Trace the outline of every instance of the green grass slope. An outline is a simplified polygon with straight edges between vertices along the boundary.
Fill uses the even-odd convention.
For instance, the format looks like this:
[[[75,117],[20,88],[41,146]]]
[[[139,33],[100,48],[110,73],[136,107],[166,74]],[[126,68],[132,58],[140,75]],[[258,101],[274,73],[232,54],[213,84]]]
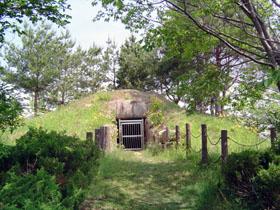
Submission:
[[[118,91],[105,92],[101,92],[88,96],[64,106],[59,107],[57,110],[42,115],[34,118],[25,120],[24,125],[16,130],[13,134],[5,134],[0,138],[6,143],[11,143],[27,131],[28,127],[41,127],[48,130],[63,131],[70,135],[75,135],[84,140],[87,131],[93,130],[105,124],[116,124],[114,112],[109,110],[109,101],[123,99],[134,99],[140,95],[140,97],[157,97],[161,102],[161,108],[164,114],[163,122],[172,130],[176,124],[180,126],[182,137],[181,143],[184,142],[185,128],[185,123],[190,123],[192,127],[192,132],[194,136],[200,136],[200,124],[207,124],[208,128],[208,134],[209,138],[213,143],[219,140],[221,129],[227,129],[230,137],[241,143],[250,145],[258,143],[259,141],[257,133],[253,130],[239,125],[238,122],[226,117],[220,118],[199,114],[187,115],[183,109],[181,109],[176,105],[167,101],[162,97],[151,93],[144,93],[133,90],[116,90]],[[192,137],[192,145],[194,150],[199,150],[201,147],[201,139]],[[232,142],[229,142],[229,147],[230,151],[239,151],[247,147],[239,146]],[[209,148],[210,152],[219,152],[220,150],[219,145],[215,146],[209,144]],[[253,149],[257,148],[257,149],[269,146],[269,141],[259,146],[253,147]]]

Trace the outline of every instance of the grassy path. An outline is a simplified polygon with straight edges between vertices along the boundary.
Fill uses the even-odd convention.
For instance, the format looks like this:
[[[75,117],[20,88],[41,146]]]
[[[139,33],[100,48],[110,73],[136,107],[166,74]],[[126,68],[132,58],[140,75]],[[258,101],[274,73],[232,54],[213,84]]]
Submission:
[[[203,209],[203,200],[200,198],[203,197],[205,187],[209,181],[209,176],[217,176],[217,169],[211,168],[205,168],[198,166],[197,161],[198,157],[192,155],[186,159],[182,153],[178,154],[174,150],[168,154],[153,156],[146,151],[142,152],[131,152],[117,151],[105,157],[101,160],[100,172],[90,192],[87,200],[83,205],[83,209],[137,209],[141,210],[148,209]]]

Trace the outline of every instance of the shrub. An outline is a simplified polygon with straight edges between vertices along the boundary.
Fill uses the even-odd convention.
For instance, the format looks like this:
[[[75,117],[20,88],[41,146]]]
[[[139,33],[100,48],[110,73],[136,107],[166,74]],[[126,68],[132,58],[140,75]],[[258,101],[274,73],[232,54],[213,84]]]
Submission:
[[[61,193],[59,192],[59,188],[55,181],[55,177],[50,175],[44,170],[40,169],[34,174],[25,174],[21,176],[17,175],[13,170],[8,173],[8,177],[5,183],[0,190],[0,209],[28,209],[30,210],[34,209],[64,209],[60,203],[61,197]]]
[[[250,179],[256,175],[258,170],[261,169],[260,162],[259,153],[258,153],[254,151],[243,151],[245,152],[231,154],[228,158],[227,164],[223,167],[223,172],[225,179],[226,184],[231,187],[238,188],[239,188],[245,184],[246,184],[246,186]]]
[[[0,172],[6,171],[11,167],[14,162],[14,159],[12,154],[13,152],[13,147],[11,146],[4,145],[0,143]]]
[[[244,151],[240,153],[234,153],[229,156],[227,164],[223,166],[223,172],[225,183],[228,189],[240,198],[244,202],[247,204],[250,209],[279,209],[280,197],[280,164],[280,159],[279,155],[273,153],[273,152],[269,150],[264,152],[250,151]]]
[[[256,194],[253,188],[252,180],[257,174],[261,169],[267,169],[272,161],[272,157],[269,152],[245,151],[244,151],[240,153],[235,153],[231,154],[228,158],[227,164],[223,166],[223,172],[225,183],[231,191],[238,195],[241,199],[246,200],[247,203],[252,204],[256,201]]]
[[[280,165],[271,164],[269,168],[267,170],[265,169],[260,170],[255,178],[254,177],[253,183],[257,194],[258,200],[257,204],[259,209],[280,209]]]
[[[59,175],[62,173],[65,175],[70,176],[74,174],[78,169],[82,170],[85,174],[89,172],[88,167],[95,167],[99,156],[98,150],[92,143],[87,141],[85,143],[76,137],[68,136],[63,133],[52,132],[48,132],[42,129],[37,129],[31,128],[26,134],[16,141],[15,154],[17,159],[21,166],[23,171],[34,170],[38,168],[44,168],[50,173],[54,175]]]
[[[276,154],[280,155],[280,137],[278,137],[278,138],[273,149]]]
[[[148,117],[153,126],[158,126],[163,123],[164,116],[163,113],[163,105],[161,101],[157,98],[156,97],[152,97],[151,99],[151,103],[149,108]]]
[[[76,137],[68,136],[63,133],[52,132],[48,132],[42,129],[38,129],[30,128],[28,132],[16,141],[16,146],[12,147],[0,146],[0,159],[4,164],[0,171],[0,182],[0,186],[8,187],[11,179],[8,174],[14,174],[12,177],[14,182],[26,183],[25,187],[30,187],[30,190],[33,190],[35,194],[38,193],[36,183],[44,183],[44,180],[39,180],[38,176],[48,179],[45,181],[49,182],[50,178],[42,175],[47,174],[51,177],[54,177],[54,181],[61,194],[60,201],[66,209],[71,209],[78,206],[78,205],[82,200],[85,190],[97,172],[98,166],[99,151],[92,142],[86,141],[82,141]],[[23,204],[18,197],[11,197],[10,205],[23,206]],[[9,193],[15,192],[20,197],[24,190],[15,186],[9,189]],[[38,202],[41,203],[40,196]],[[46,188],[46,190],[51,190],[53,189]]]

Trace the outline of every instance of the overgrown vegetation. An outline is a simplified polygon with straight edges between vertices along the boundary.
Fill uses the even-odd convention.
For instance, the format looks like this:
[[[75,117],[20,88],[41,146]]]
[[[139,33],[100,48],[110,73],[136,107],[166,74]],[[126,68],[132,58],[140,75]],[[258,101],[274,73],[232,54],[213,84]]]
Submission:
[[[17,101],[17,99],[10,94],[8,92],[6,88],[0,84],[0,135],[7,130],[12,131],[18,127],[20,125],[21,121],[20,114],[23,112],[21,104]]]
[[[250,209],[280,209],[280,178],[279,180],[280,171],[279,158],[280,160],[279,152],[271,150],[261,151],[248,151],[250,150],[239,153],[234,153],[230,155],[226,164],[223,168],[223,174],[225,181],[225,185],[228,192],[233,194],[243,205]]]
[[[200,150],[201,146],[200,138],[192,138],[192,151],[186,154],[184,142],[184,127],[186,122],[190,123],[193,136],[199,136],[201,124],[207,124],[209,137],[213,141],[217,141],[220,136],[220,130],[227,129],[230,137],[246,144],[255,144],[259,141],[256,131],[240,126],[239,123],[229,118],[220,118],[199,114],[186,115],[185,111],[174,104],[152,94],[146,93],[152,100],[152,108],[156,121],[168,125],[171,134],[177,123],[181,128],[181,137],[179,149],[175,150],[173,146],[163,151],[160,145],[155,145],[140,153],[133,153],[117,150],[100,159],[100,171],[96,178],[90,178],[82,173],[73,174],[74,185],[85,187],[76,178],[91,186],[88,192],[86,201],[82,205],[99,208],[104,207],[120,209],[134,207],[138,209],[170,209],[179,208],[204,209],[241,209],[240,204],[224,201],[218,191],[222,182],[219,161],[215,163],[220,153],[220,145],[209,145],[210,165],[206,167],[200,166],[200,154],[193,152]],[[85,139],[85,133],[104,124],[115,123],[114,116],[114,111],[110,112],[108,108],[111,101],[122,98],[133,100],[137,92],[128,90],[123,91],[101,92],[74,102],[53,112],[25,121],[26,125],[18,129],[12,134],[7,134],[3,136],[8,144],[14,140],[22,137],[24,142],[33,139],[33,135],[27,137],[28,126],[32,126],[60,132],[64,130],[69,135],[78,135],[81,139]],[[52,179],[45,174],[56,177],[64,166],[58,157],[54,158],[52,151],[49,156],[44,157],[42,161],[37,160],[37,164],[40,164],[41,168],[31,173],[32,177],[23,178],[26,183],[30,179],[42,180],[36,175],[40,169],[40,176],[44,176],[51,187]],[[67,204],[72,205],[74,199],[80,200],[84,196],[78,197],[80,192],[76,190],[72,191],[72,186],[61,189],[62,185],[58,185],[58,191],[55,187],[48,197],[60,192],[61,199],[54,204],[47,200],[40,202],[64,208]],[[14,166],[14,162],[9,162],[15,148],[24,148],[18,139],[16,146],[12,147],[5,146],[1,163],[7,163],[5,171],[16,173],[16,177],[23,177],[12,170],[11,166]],[[24,154],[35,154],[41,144],[37,140],[28,149],[24,149]],[[229,153],[244,151],[245,148],[229,142]],[[70,151],[78,155],[77,159],[87,163],[79,154],[79,148],[71,144]],[[44,148],[39,154],[46,154],[50,152],[48,144],[44,144]],[[252,148],[262,150],[269,146],[269,142]],[[69,194],[78,194],[68,200],[64,196]],[[59,147],[59,140],[49,141]],[[74,168],[79,163],[70,158]],[[16,181],[6,178],[8,184]],[[54,183],[57,184],[57,178],[54,178]],[[72,172],[70,171],[68,176],[72,177]],[[18,164],[26,165],[23,161]],[[62,149],[66,154],[68,150]],[[25,155],[22,159],[26,162]],[[4,177],[8,177],[7,172]],[[31,165],[35,162],[30,161]],[[64,180],[59,178],[60,182]]]
[[[100,153],[93,143],[88,141],[82,141],[76,137],[67,136],[63,133],[51,132],[41,129],[30,128],[28,132],[17,140],[15,146],[8,146],[0,145],[0,207],[3,209],[76,209],[83,198],[88,186],[94,178],[97,172]]]
[[[148,114],[147,113],[148,118],[152,125],[153,126],[157,126],[161,125],[164,121],[163,103],[157,98],[152,96],[151,101]]]

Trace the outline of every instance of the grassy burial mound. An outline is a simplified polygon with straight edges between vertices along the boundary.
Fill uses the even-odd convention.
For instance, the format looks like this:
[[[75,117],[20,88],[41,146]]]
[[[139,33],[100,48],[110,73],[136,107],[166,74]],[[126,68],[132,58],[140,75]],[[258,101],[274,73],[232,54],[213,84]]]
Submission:
[[[191,123],[192,141],[192,146],[195,151],[201,149],[201,124],[206,124],[208,128],[208,142],[210,152],[220,152],[219,144],[213,146],[210,142],[215,143],[219,140],[221,129],[227,129],[229,137],[235,141],[229,142],[229,151],[240,151],[247,147],[242,145],[252,145],[257,144],[261,141],[253,128],[248,128],[244,127],[234,120],[226,117],[220,118],[199,114],[195,114],[187,115],[184,110],[180,108],[176,105],[168,101],[163,97],[153,93],[145,93],[134,90],[119,90],[109,92],[100,92],[86,97],[76,101],[68,105],[60,107],[56,110],[31,119],[25,120],[24,125],[18,129],[12,134],[2,136],[3,141],[10,143],[27,132],[28,127],[43,128],[50,131],[65,131],[67,135],[76,136],[81,139],[85,139],[85,135],[87,131],[91,131],[105,124],[116,125],[116,104],[120,101],[132,101],[137,100],[144,101],[150,105],[147,116],[155,128],[165,125],[169,128],[171,137],[174,136],[175,125],[179,125],[181,133],[181,139],[180,143],[183,144],[185,136],[185,123]],[[268,147],[269,142],[253,147],[254,149]],[[236,142],[240,143],[241,145],[235,143]]]

